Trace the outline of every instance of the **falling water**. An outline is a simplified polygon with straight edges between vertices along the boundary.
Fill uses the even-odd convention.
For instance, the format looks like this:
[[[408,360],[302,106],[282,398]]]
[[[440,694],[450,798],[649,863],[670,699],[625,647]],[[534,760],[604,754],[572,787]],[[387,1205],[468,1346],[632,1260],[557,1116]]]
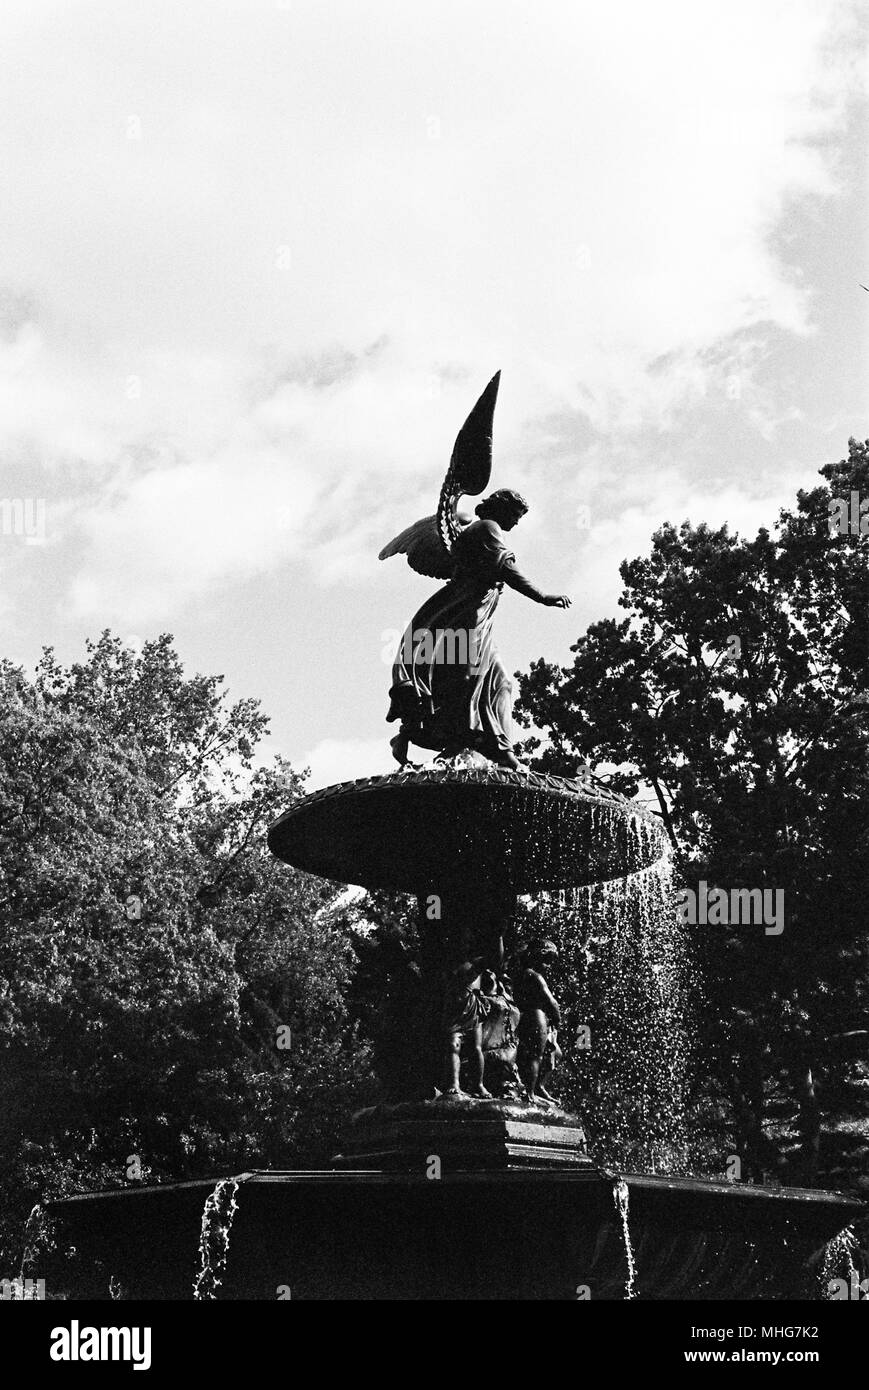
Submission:
[[[19,1271],[19,1279],[24,1280],[26,1264],[32,1259],[45,1233],[45,1224],[43,1218],[43,1209],[41,1203],[36,1203],[32,1208],[25,1224],[24,1235],[24,1243]]]
[[[686,928],[678,919],[671,861],[666,855],[651,867],[615,880],[544,896],[535,906],[547,934],[556,938],[562,955],[555,989],[567,1006],[562,1030],[564,1059],[560,1080],[561,1103],[583,1115],[595,1159],[615,1168],[685,1173],[691,1171],[688,1112],[692,1067],[693,1014],[698,994]],[[643,823],[629,823],[628,835],[640,838],[647,832]]]
[[[622,1179],[617,1179],[614,1184],[613,1191],[614,1203],[620,1217],[627,1264],[627,1277],[625,1287],[625,1299],[630,1301],[634,1296],[634,1287],[636,1270],[630,1234],[628,1217],[629,1209],[629,1191],[627,1183]]]
[[[846,1280],[849,1292],[859,1283],[859,1277],[854,1258],[858,1248],[856,1233],[852,1227],[848,1227],[835,1236],[825,1247],[818,1273],[822,1299],[831,1300],[837,1280]]]
[[[19,1271],[19,1281],[24,1282],[26,1267],[37,1255],[41,1247],[46,1252],[50,1250],[53,1244],[53,1239],[49,1219],[41,1203],[37,1202],[32,1208],[25,1224],[23,1248]]]
[[[230,1229],[238,1206],[236,1195],[240,1179],[229,1178],[219,1181],[206,1200],[203,1211],[199,1247],[200,1269],[193,1286],[194,1298],[198,1300],[216,1299],[216,1288],[223,1282],[219,1274],[225,1267],[228,1251]]]
[[[26,1274],[27,1267],[35,1258],[42,1246],[47,1252],[51,1248],[52,1240],[49,1222],[41,1203],[36,1203],[32,1208],[25,1224],[23,1239],[23,1249],[18,1274],[14,1279],[5,1281],[10,1291],[10,1297],[14,1300],[26,1300],[44,1297],[44,1280],[40,1280],[38,1272],[32,1277]]]

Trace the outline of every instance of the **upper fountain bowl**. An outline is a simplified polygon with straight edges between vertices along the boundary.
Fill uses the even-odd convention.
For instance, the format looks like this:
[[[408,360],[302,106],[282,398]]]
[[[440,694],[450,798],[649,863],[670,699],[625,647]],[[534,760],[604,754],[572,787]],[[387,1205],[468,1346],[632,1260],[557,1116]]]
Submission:
[[[526,771],[511,772],[480,759],[459,760],[330,786],[304,798],[270,826],[267,842],[274,855],[304,871],[344,883],[420,893],[429,888],[490,883],[521,893],[533,890],[567,888],[617,878],[652,866],[667,850],[659,821],[591,778],[568,779]]]

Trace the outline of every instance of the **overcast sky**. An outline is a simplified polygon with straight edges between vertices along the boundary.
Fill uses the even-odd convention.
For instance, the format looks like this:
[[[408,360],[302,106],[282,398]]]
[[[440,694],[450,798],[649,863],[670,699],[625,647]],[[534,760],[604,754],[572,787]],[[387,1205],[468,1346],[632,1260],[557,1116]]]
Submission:
[[[430,0],[200,0],[3,0],[0,37],[0,499],[45,499],[45,542],[0,534],[0,653],[31,665],[45,643],[70,661],[106,626],[133,640],[171,631],[188,668],[225,674],[233,695],[258,695],[272,718],[271,748],[312,767],[317,785],[388,768],[385,644],[433,587],[398,559],[380,565],[376,551],[401,527],[433,510],[456,432],[487,379],[502,368],[492,485],[521,489],[532,509],[513,537],[521,568],[544,589],[574,596],[568,615],[505,593],[496,634],[508,669],[559,659],[589,622],[617,611],[619,560],[642,553],[661,521],[704,520],[752,533],[869,428],[867,185],[867,28],[859,6],[834,0]]]

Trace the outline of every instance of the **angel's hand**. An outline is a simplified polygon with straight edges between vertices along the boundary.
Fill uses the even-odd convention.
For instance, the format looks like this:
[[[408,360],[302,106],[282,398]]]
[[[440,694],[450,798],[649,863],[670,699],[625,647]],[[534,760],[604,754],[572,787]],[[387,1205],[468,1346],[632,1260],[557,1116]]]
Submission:
[[[544,601],[546,606],[555,607],[566,609],[570,607],[573,601],[566,595],[547,595]]]

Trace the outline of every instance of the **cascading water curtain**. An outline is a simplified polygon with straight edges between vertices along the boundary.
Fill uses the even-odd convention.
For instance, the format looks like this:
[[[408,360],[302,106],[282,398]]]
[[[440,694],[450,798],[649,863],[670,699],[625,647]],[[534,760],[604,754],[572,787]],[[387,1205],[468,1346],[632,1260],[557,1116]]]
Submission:
[[[562,958],[552,978],[565,1015],[559,1037],[565,1057],[553,1086],[564,1105],[584,1117],[594,1159],[620,1170],[684,1174],[692,1171],[688,1118],[693,1076],[693,1013],[698,1005],[698,989],[687,928],[679,920],[671,861],[666,857],[648,869],[616,880],[539,898],[532,912],[548,935],[556,939]]]

